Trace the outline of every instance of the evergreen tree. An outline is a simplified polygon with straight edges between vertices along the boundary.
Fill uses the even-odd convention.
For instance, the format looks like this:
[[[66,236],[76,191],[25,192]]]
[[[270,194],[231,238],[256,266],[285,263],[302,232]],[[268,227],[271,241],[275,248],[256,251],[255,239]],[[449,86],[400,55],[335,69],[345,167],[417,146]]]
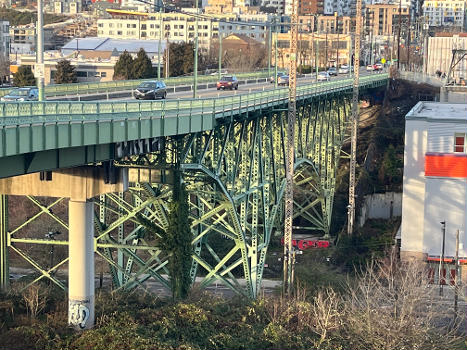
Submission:
[[[171,43],[169,49],[169,64],[170,76],[178,76],[186,74],[193,72],[194,62],[194,47],[192,43],[182,43],[178,44],[174,43]]]
[[[114,67],[114,74],[113,79],[116,80],[125,80],[134,79],[134,76],[133,71],[134,73],[133,64],[133,59],[131,55],[125,50],[120,56]]]
[[[152,64],[144,49],[142,47],[137,54],[136,58],[133,62],[133,75],[135,79],[143,79],[150,78],[154,76],[154,71],[152,67]]]
[[[76,83],[77,81],[75,67],[71,66],[70,61],[69,61],[65,59],[59,61],[56,68],[56,73],[54,78],[54,82],[57,84]]]
[[[174,182],[172,202],[169,204],[168,227],[165,233],[161,235],[162,237],[159,243],[160,248],[170,254],[168,260],[168,267],[173,298],[176,300],[186,298],[191,286],[191,281],[190,272],[192,264],[192,254],[193,250],[192,243],[192,235],[190,227],[188,199],[184,184],[182,182],[180,169],[174,170]]]
[[[15,86],[19,87],[28,86],[33,86],[37,83],[36,82],[35,78],[31,69],[31,66],[21,65],[18,69],[17,73],[14,74],[13,82]]]

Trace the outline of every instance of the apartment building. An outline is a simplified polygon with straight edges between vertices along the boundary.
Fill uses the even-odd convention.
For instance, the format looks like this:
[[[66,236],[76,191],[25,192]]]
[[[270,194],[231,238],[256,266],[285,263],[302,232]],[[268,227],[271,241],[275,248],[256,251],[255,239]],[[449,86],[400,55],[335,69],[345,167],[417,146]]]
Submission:
[[[401,23],[408,23],[409,11],[409,7],[403,7],[399,8],[399,5],[389,4],[373,4],[366,6],[365,15],[365,25],[368,32],[375,36],[393,36],[398,29],[399,17],[399,10],[401,14]]]
[[[97,36],[109,38],[120,39],[157,40],[160,38],[173,42],[193,42],[195,35],[195,29],[196,21],[194,17],[188,14],[176,13],[147,13],[131,12],[119,10],[108,10],[108,12],[119,16],[108,19],[99,19],[97,25]],[[219,29],[219,22],[210,19],[198,18],[198,43],[201,50],[209,50],[211,39],[218,37]],[[236,15],[222,15],[223,19],[233,21],[236,19]]]
[[[324,0],[303,0],[298,2],[298,12],[299,16],[303,15],[316,14],[323,14],[324,12]]]
[[[465,17],[466,15],[466,1],[444,0],[426,0],[423,4],[423,15],[428,19],[429,26],[434,27],[455,27],[465,30],[467,26]]]
[[[231,34],[246,36],[255,40],[262,43],[265,43],[268,37],[269,26],[267,24],[273,23],[274,16],[269,14],[242,14],[237,17],[236,22],[238,21],[238,23],[220,22],[219,25],[219,32],[223,38]]]
[[[285,12],[285,4],[284,0],[261,0],[261,6],[264,7],[273,8],[275,9],[275,13],[278,14],[283,15]]]
[[[4,56],[8,57],[10,52],[10,42],[9,25],[9,21],[0,21],[0,54]]]
[[[46,2],[45,8],[47,12],[52,12],[58,14],[71,14],[71,15],[79,13],[83,10],[83,4],[82,0],[54,0],[56,1],[51,1],[47,3]]]
[[[302,32],[307,32],[332,33],[347,34],[351,33],[352,21],[351,17],[347,16],[334,16],[322,15],[316,16],[308,15],[299,16],[300,30]]]
[[[297,61],[298,65],[305,65],[316,66],[316,50],[318,58],[318,66],[322,68],[326,67],[337,66],[350,63],[351,38],[351,34],[317,33],[299,33],[298,42],[298,50]],[[274,40],[277,40],[278,54],[278,66],[287,69],[290,55],[290,33],[279,33],[274,36]],[[274,49],[272,55],[274,62]]]
[[[36,48],[36,39],[35,34],[36,30],[34,25],[28,24],[29,25],[15,26],[9,26],[10,53],[14,54],[19,53],[30,53],[35,52]],[[55,48],[54,37],[54,28],[44,27],[44,46],[45,50],[50,50]]]

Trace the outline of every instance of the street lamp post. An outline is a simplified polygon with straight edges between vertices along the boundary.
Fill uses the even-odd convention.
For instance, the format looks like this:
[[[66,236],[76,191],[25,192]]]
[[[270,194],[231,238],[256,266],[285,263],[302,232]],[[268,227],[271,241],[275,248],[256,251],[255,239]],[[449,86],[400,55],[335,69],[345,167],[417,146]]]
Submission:
[[[222,35],[220,31],[220,25],[218,31],[219,46],[219,50],[218,65],[218,77],[219,81],[221,79],[222,61]]]
[[[158,53],[158,67],[157,72],[158,80],[162,79],[161,78],[161,70],[160,63],[161,59],[160,55],[161,51],[162,31],[162,8],[160,0],[159,2],[159,34]]]
[[[276,17],[274,17],[274,25],[275,41],[274,39],[275,45],[275,58],[274,77],[274,87],[277,88],[277,82],[278,64],[278,46],[277,44],[278,40],[278,36],[276,24]]]
[[[36,67],[35,71],[37,79],[38,91],[38,100],[43,102],[44,98],[44,46],[43,18],[43,0],[37,0],[37,26],[36,30],[37,40],[37,46]]]

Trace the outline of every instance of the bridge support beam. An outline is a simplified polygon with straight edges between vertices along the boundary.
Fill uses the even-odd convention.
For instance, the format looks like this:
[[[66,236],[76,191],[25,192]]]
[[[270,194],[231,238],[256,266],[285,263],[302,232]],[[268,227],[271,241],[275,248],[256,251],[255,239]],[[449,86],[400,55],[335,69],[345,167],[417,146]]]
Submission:
[[[68,323],[77,330],[88,329],[93,327],[94,323],[94,224],[93,220],[94,216],[94,203],[86,201],[79,201],[70,199],[69,204],[69,272],[68,276],[69,282],[69,298]]]

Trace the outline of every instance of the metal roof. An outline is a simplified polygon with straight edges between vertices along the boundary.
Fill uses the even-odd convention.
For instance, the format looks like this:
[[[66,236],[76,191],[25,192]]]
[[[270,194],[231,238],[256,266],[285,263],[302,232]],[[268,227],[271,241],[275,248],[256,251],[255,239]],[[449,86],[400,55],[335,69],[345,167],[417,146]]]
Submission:
[[[116,50],[120,53],[122,53],[126,50],[130,53],[137,53],[142,48],[149,54],[157,54],[158,50],[158,40],[146,40],[126,39],[128,40],[106,38],[89,37],[83,38],[73,39],[62,47],[62,53],[68,54],[77,50],[104,51],[112,51]],[[166,46],[166,41],[161,41],[161,50],[164,51]]]
[[[432,102],[426,102],[418,102],[406,116],[406,119],[424,119],[430,121],[458,122],[460,121],[464,122],[467,121],[467,104],[463,103],[454,103]]]

